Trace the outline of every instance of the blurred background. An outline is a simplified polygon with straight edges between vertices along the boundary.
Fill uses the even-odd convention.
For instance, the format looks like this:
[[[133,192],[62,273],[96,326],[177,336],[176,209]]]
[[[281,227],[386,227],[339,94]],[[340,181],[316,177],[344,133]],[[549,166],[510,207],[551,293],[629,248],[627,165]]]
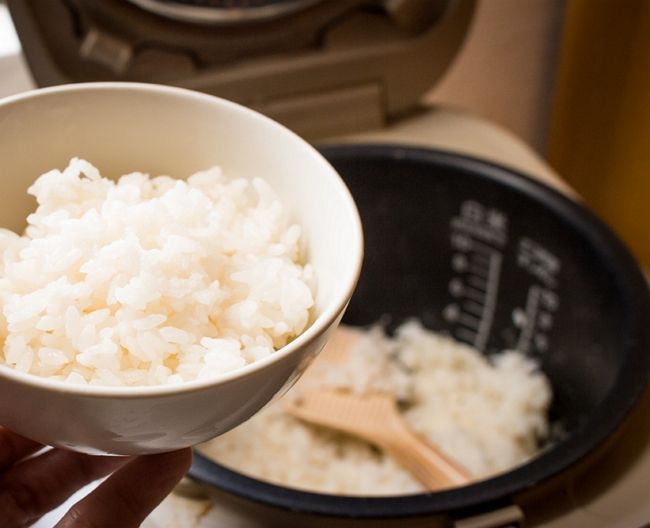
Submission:
[[[231,2],[178,0],[1,0],[0,5],[0,97],[35,87],[87,80],[132,80],[169,83],[205,91],[243,102],[268,114],[313,140],[415,123],[423,112],[461,112],[514,134],[565,179],[626,241],[644,263],[650,263],[650,239],[644,229],[650,225],[650,21],[650,2],[643,0],[459,0],[300,0]]]

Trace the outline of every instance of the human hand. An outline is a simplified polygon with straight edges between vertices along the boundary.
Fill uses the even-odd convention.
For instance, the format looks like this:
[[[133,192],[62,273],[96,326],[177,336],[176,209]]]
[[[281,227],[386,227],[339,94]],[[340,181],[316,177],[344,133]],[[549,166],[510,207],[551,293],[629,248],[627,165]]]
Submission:
[[[24,527],[34,523],[43,515],[61,504],[78,489],[99,478],[115,472],[91,493],[73,506],[57,524],[55,528],[83,528],[114,527],[125,528],[138,527],[152,510],[160,503],[187,471],[191,462],[191,449],[186,449],[167,453],[136,457],[107,457],[87,455],[59,449],[51,449],[30,459],[22,460],[41,449],[42,445],[20,436],[0,426],[0,528]]]

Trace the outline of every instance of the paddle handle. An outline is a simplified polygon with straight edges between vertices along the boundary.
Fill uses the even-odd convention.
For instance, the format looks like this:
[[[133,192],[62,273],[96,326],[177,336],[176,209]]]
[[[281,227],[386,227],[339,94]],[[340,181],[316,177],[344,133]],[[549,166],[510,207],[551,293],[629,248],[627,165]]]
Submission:
[[[381,447],[416,478],[426,489],[431,491],[468,484],[471,480],[471,475],[461,466],[452,460],[410,428],[401,417],[397,416],[392,421],[392,435],[386,435],[387,439],[381,442]]]

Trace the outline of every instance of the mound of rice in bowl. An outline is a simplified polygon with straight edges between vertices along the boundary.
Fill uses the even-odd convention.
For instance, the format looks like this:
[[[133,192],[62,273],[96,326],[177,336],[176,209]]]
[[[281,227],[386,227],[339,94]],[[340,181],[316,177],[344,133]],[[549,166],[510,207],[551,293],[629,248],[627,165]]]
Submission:
[[[0,229],[0,336],[5,343],[0,352],[0,364],[24,372],[72,383],[117,386],[168,384],[217,376],[268,356],[301,333],[309,324],[315,281],[311,267],[303,262],[300,247],[301,232],[268,183],[261,179],[228,178],[216,167],[190,176],[186,181],[134,172],[113,181],[102,177],[96,167],[75,157],[64,171],[53,170],[40,176],[28,191],[39,202],[36,211],[28,216],[24,236]]]

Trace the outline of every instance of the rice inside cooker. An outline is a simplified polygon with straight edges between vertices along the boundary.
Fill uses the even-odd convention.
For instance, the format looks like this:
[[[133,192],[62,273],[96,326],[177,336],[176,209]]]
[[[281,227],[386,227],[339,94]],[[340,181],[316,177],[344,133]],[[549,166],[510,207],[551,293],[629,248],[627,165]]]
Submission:
[[[414,429],[464,467],[478,480],[510,469],[526,462],[538,452],[541,439],[547,436],[549,428],[547,413],[551,398],[550,384],[535,361],[516,351],[505,351],[489,359],[469,346],[428,330],[413,320],[399,327],[394,338],[387,337],[379,326],[360,333],[342,362],[317,359],[304,377],[284,398],[297,398],[301,392],[319,386],[342,388],[358,392],[378,390],[393,394],[403,404],[403,416]],[[388,456],[364,441],[330,430],[306,424],[285,413],[280,400],[237,428],[203,445],[200,451],[223,465],[259,479],[290,487],[326,493],[348,495],[398,495],[424,491],[420,484]]]

